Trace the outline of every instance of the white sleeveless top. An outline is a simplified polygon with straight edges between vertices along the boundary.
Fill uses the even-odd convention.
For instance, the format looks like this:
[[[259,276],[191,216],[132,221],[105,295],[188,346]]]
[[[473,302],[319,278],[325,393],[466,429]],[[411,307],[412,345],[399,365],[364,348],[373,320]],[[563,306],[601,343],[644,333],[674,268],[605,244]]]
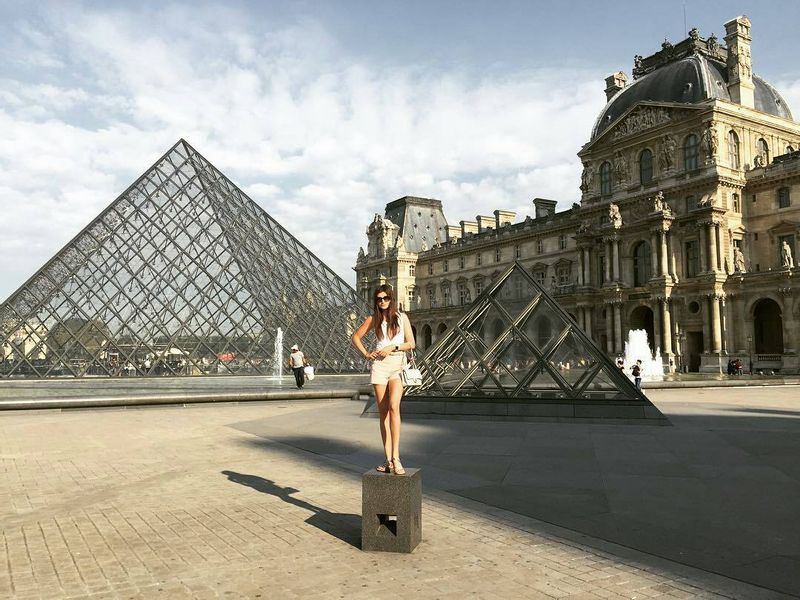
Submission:
[[[388,339],[388,324],[386,320],[382,322],[381,327],[382,335],[377,341],[376,348],[376,352],[388,346],[392,346],[402,344],[405,342],[404,329],[404,321],[405,317],[404,313],[398,313],[398,318],[399,330],[392,339]]]

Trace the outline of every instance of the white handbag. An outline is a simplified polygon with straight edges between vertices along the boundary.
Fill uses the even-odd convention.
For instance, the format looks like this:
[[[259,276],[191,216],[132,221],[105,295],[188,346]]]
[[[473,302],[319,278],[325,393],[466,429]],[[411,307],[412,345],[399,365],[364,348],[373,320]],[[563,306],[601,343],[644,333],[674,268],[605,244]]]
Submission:
[[[309,381],[311,381],[315,378],[314,367],[309,365],[304,367],[304,371],[305,379]]]
[[[404,387],[422,386],[422,372],[416,367],[413,350],[412,352],[411,352],[411,360],[406,362],[400,374],[401,381]]]

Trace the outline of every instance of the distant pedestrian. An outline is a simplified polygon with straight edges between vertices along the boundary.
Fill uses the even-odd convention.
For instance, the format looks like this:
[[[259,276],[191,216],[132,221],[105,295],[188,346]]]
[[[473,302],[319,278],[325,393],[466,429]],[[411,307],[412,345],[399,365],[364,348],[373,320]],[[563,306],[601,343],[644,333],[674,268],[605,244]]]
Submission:
[[[642,379],[641,374],[641,369],[642,361],[638,359],[631,369],[631,372],[634,378],[634,382],[637,389],[641,391],[641,383]]]
[[[727,373],[729,376],[735,374],[735,363],[734,359],[730,358],[728,362],[727,367]]]
[[[296,382],[297,388],[302,389],[304,385],[305,381],[304,368],[306,364],[306,360],[303,352],[299,350],[299,348],[296,344],[291,347],[291,353],[289,359],[289,365],[292,369]]]
[[[736,358],[735,363],[735,368],[736,374],[740,376],[743,375],[743,362],[740,358]]]
[[[619,358],[618,358],[616,362],[616,365],[620,372],[624,374],[625,370],[623,359]]]

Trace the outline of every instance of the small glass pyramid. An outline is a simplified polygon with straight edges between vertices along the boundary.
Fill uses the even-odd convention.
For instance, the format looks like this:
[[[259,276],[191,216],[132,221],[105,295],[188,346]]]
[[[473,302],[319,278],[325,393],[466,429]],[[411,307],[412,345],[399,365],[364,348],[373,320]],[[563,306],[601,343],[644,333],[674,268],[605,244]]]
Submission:
[[[628,401],[650,405],[649,401],[577,325],[568,314],[534,279],[520,263],[515,263],[490,286],[472,305],[456,325],[418,361],[423,377],[423,385],[406,392],[409,397],[440,397],[509,400],[535,399],[567,401],[615,400]]]
[[[296,342],[320,372],[364,371],[364,360],[350,345],[350,337],[368,311],[356,292],[186,142],[179,141],[0,307],[0,377],[249,374],[273,375]]]

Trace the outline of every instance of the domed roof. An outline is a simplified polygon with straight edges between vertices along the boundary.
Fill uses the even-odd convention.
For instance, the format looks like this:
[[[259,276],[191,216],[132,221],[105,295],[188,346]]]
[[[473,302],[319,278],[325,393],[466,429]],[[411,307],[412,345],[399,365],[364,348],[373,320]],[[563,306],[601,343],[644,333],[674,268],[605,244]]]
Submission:
[[[630,108],[640,101],[648,101],[697,104],[712,99],[731,100],[727,85],[727,70],[724,64],[698,53],[690,55],[662,66],[636,80],[613,96],[600,114],[593,128],[591,138],[595,139]],[[753,75],[755,107],[759,111],[786,119],[792,120],[792,115],[787,103],[774,88],[757,75]]]

